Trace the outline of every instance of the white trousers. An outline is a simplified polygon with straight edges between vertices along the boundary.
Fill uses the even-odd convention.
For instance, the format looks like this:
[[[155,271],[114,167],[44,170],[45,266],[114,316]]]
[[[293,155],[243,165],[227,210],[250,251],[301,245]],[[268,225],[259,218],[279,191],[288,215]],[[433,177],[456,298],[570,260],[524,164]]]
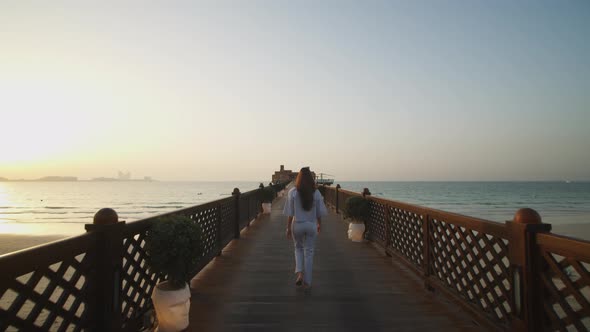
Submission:
[[[293,235],[295,250],[295,261],[296,265],[295,269],[295,273],[299,272],[303,272],[304,276],[304,281],[307,285],[311,285],[312,277],[313,259],[314,255],[315,241],[317,237],[317,226],[316,222],[308,222],[310,221],[300,222],[297,221],[293,223]]]

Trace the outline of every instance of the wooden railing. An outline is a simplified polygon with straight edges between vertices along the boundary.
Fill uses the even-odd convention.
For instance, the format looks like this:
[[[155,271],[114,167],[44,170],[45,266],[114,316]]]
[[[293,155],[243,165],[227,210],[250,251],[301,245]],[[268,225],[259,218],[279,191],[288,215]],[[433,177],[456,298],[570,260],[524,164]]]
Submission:
[[[0,331],[138,331],[150,328],[153,324],[152,305],[150,297],[154,286],[166,277],[151,272],[146,264],[145,237],[148,230],[159,217],[175,215],[187,216],[202,226],[204,250],[198,266],[194,272],[194,276],[207,264],[234,238],[239,238],[241,232],[261,211],[261,189],[241,193],[236,188],[230,197],[126,224],[122,222],[110,225],[87,225],[88,233],[48,244],[0,256]],[[283,189],[285,184],[272,185],[275,191]]]
[[[369,215],[365,221],[366,229],[365,237],[386,253],[398,258],[424,279],[426,288],[445,294],[466,309],[481,323],[494,329],[520,331],[590,331],[590,242],[551,234],[551,225],[540,223],[540,217],[530,209],[520,210],[515,219],[504,224],[371,196],[369,192],[359,193],[343,190],[338,186],[320,188],[326,202],[338,213],[343,209],[346,199],[353,196],[363,196],[369,200]]]

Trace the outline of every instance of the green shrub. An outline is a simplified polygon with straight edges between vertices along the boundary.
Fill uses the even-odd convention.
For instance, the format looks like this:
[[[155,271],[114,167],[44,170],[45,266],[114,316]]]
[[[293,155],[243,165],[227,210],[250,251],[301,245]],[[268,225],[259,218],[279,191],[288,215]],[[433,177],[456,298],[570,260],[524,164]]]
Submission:
[[[354,196],[346,199],[343,212],[345,217],[361,222],[365,220],[368,215],[369,211],[369,201],[362,197]]]
[[[167,217],[158,218],[147,232],[145,248],[148,254],[147,262],[152,272],[159,273],[166,275],[171,286],[177,289],[184,287],[185,283],[189,281],[201,257],[203,251],[202,242],[202,232],[201,227],[189,218],[184,216],[169,216]]]
[[[261,199],[263,203],[271,203],[273,199],[274,199],[276,194],[273,188],[269,186],[262,189]]]

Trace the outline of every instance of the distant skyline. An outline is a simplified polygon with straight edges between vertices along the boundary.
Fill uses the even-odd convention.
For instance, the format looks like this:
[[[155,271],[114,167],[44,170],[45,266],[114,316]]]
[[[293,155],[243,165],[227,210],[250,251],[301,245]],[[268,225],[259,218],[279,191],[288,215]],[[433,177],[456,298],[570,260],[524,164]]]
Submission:
[[[172,1],[163,3],[121,2],[82,3],[67,1],[8,1],[0,3],[0,177],[33,179],[48,176],[75,176],[84,179],[117,174],[117,170],[129,170],[137,178],[149,176],[159,180],[266,180],[282,164],[295,171],[304,166],[336,176],[336,180],[449,181],[480,181],[590,180],[590,1],[220,1],[202,2]]]

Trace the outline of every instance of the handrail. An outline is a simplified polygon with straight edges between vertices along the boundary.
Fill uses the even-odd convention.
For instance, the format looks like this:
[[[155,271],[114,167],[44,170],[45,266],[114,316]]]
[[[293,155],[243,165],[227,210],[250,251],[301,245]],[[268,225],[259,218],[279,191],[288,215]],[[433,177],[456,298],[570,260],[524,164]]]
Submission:
[[[504,224],[373,196],[346,190],[336,187],[320,186],[321,191],[327,204],[339,213],[344,206],[346,198],[353,196],[364,197],[369,200],[369,215],[365,221],[366,229],[365,238],[389,255],[397,257],[423,278],[427,289],[438,291],[448,296],[471,313],[481,322],[494,329],[519,331],[556,330],[566,330],[572,328],[590,331],[590,242],[549,233],[551,226],[547,224],[525,224],[509,221]]]

